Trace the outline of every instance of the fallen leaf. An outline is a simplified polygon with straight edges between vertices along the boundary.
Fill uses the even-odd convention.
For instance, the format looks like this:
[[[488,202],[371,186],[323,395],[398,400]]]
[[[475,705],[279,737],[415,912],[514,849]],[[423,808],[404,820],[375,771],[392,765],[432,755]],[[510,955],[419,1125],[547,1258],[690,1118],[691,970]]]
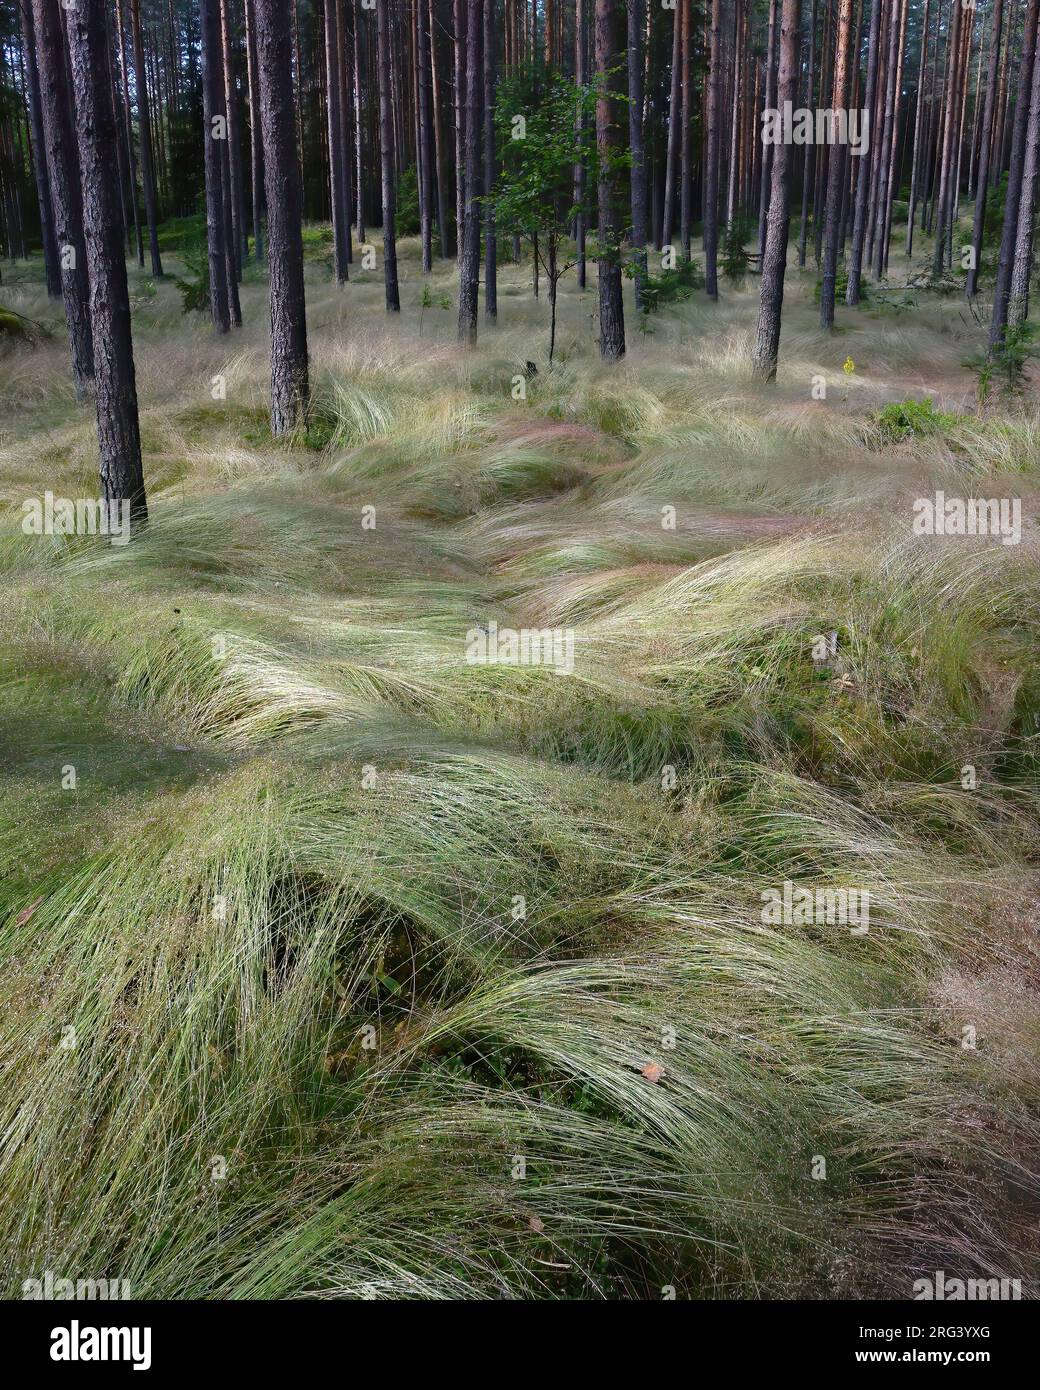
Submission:
[[[43,894],[32,903],[21,911],[16,918],[16,925],[20,926],[25,924],[32,916],[39,905],[43,900]]]
[[[664,1067],[655,1062],[650,1062],[643,1068],[641,1073],[648,1081],[656,1083],[664,1074]]]

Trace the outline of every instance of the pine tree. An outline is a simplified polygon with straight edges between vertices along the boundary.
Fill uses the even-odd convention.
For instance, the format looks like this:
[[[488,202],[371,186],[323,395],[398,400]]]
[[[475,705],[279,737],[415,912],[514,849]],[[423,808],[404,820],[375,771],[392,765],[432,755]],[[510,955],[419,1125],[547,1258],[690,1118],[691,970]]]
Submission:
[[[278,437],[291,431],[306,411],[309,397],[309,380],[303,263],[302,209],[292,72],[292,37],[289,14],[283,0],[254,0],[258,81],[268,210],[268,256],[270,272],[271,327],[272,433]]]

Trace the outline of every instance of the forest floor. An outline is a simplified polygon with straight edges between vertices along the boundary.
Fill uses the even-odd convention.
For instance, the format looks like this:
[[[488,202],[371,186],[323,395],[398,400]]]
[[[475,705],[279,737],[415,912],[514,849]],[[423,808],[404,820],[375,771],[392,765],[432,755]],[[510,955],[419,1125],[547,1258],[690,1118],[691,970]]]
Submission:
[[[25,498],[97,496],[93,409],[74,403],[61,324],[36,275],[4,269],[3,303],[56,332],[0,355],[0,997],[4,1028],[0,1229],[12,1296],[27,1277],[124,1278],[135,1297],[448,1296],[910,1297],[918,1277],[1014,1277],[1035,1294],[1040,1273],[1040,901],[1037,743],[1040,724],[1040,419],[1034,390],[978,413],[970,358],[986,337],[958,294],[839,310],[833,336],[816,329],[815,270],[789,271],[778,383],[756,386],[747,365],[758,305],[754,279],[632,321],[623,364],[598,361],[595,290],[563,281],[556,368],[547,368],[547,302],[532,298],[529,266],[500,268],[499,324],[470,352],[455,345],[454,265],[436,269],[426,310],[415,240],[402,243],[401,318],[388,321],[377,270],[333,285],[314,234],[306,288],[315,403],[307,433],[285,446],[268,435],[267,285],[251,270],[241,293],[246,327],[220,342],[173,286],[130,272],[150,526],[130,546],[21,533]],[[949,497],[1022,498],[1022,541],[912,534],[913,502],[940,489]],[[574,670],[467,662],[467,636],[494,623],[571,634]],[[763,895],[790,882],[869,893],[869,931],[836,922],[764,921]],[[930,397],[905,427],[884,405]]]

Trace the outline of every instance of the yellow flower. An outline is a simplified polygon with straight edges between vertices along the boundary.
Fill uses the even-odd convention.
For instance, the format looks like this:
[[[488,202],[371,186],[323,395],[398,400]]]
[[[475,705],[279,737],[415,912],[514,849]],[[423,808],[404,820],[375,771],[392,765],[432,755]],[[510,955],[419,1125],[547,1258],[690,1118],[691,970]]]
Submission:
[[[850,356],[845,359],[843,366],[843,370],[846,375],[851,375],[855,370],[855,364],[851,356]]]

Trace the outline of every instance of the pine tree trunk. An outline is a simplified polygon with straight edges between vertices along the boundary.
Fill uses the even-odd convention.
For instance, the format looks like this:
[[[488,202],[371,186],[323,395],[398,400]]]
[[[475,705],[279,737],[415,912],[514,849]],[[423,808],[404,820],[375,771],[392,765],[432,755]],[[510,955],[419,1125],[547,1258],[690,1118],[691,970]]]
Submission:
[[[379,97],[379,128],[381,163],[381,191],[383,232],[385,295],[387,312],[400,312],[400,306],[396,249],[396,221],[395,150],[391,96],[390,46],[388,0],[377,0],[377,54]]]
[[[40,94],[38,62],[31,0],[18,0],[25,59],[25,72],[33,154],[32,162],[37,193],[48,296],[60,299],[62,292],[62,281],[52,206]]]
[[[336,280],[341,284],[348,280],[347,234],[349,223],[348,199],[344,183],[342,88],[340,69],[341,51],[336,0],[324,0],[324,36],[327,100],[328,155],[330,202],[333,237],[333,255]]]
[[[680,130],[682,47],[682,17],[684,0],[677,0],[674,16],[671,71],[665,173],[664,205],[661,241],[662,246],[670,246],[675,220],[675,192]]]
[[[364,243],[366,234],[364,215],[363,127],[362,94],[362,75],[360,37],[360,0],[355,0],[353,16],[354,68],[355,73],[354,92],[356,137],[355,142],[356,175],[355,182],[356,204],[356,224],[359,243]]]
[[[924,88],[928,47],[928,31],[930,0],[925,0],[922,22],[913,147],[911,170],[911,185],[907,221],[906,254],[908,258],[912,255],[916,204],[918,195],[922,154],[921,145],[924,111]],[[1002,0],[995,0],[998,6],[1002,4]]]
[[[850,252],[846,301],[849,306],[857,305],[859,300],[869,187],[873,152],[872,143],[868,137],[867,150],[858,157],[857,179],[852,241]],[[867,111],[873,111],[877,81],[880,20],[882,0],[872,0],[868,42],[868,62],[864,106]]]
[[[1003,0],[994,0],[993,20],[990,38],[990,52],[980,134],[979,160],[976,175],[976,197],[972,231],[973,264],[969,266],[966,277],[966,296],[972,299],[977,292],[979,268],[982,254],[986,201],[989,182],[990,158],[993,145],[994,118],[1001,47],[1003,16]]]
[[[908,7],[908,0],[901,0],[900,26],[897,50],[898,54],[892,127],[886,185],[886,196],[882,229],[882,241],[879,259],[880,277],[887,277],[893,205],[897,189],[897,179],[898,171],[896,165],[902,102],[903,68]]]
[[[139,0],[130,0],[130,17],[139,125],[140,163],[150,250],[151,272],[154,277],[161,277],[163,273],[158,241],[157,224],[157,205],[152,146],[151,118],[140,15]]]
[[[56,0],[33,0],[33,16],[36,35],[41,104],[55,234],[62,275],[62,296],[70,341],[73,375],[77,399],[83,399],[95,374],[89,304],[88,278],[83,229],[82,194],[68,87],[64,37]]]
[[[812,143],[805,147],[803,170],[800,227],[798,249],[798,265],[803,268],[806,263],[808,216],[811,193],[813,185],[813,170],[816,144]],[[807,70],[806,109],[814,109],[814,73],[816,53],[816,0],[812,0],[809,37],[809,52]]]
[[[430,88],[430,46],[432,35],[427,26],[425,0],[413,0],[416,16],[419,101],[418,108],[421,224],[422,267],[424,275],[432,272],[432,229],[433,179],[432,118]]]
[[[601,356],[609,360],[618,360],[625,353],[625,338],[619,220],[617,210],[616,174],[611,162],[615,139],[614,69],[619,57],[616,24],[615,0],[595,0],[595,60],[597,77],[600,84],[596,105],[596,140],[599,159],[598,198],[597,261]]]
[[[222,64],[220,60],[219,0],[201,0],[201,45],[205,164],[205,188],[211,313],[216,330],[220,334],[230,331],[230,311],[227,280],[221,144],[214,123],[222,113]]]
[[[467,0],[453,0],[454,32],[454,102],[456,214],[456,248],[460,264],[462,259],[465,216],[465,120],[466,44]]]
[[[489,196],[494,186],[496,157],[494,124],[495,82],[496,67],[494,23],[494,0],[484,0],[483,49],[484,89],[483,93],[484,161],[484,190]],[[493,325],[497,320],[497,244],[493,206],[489,198],[484,207],[485,229],[485,321]]]
[[[138,260],[140,267],[144,267],[144,252],[137,193],[137,162],[134,148],[129,90],[129,75],[122,4],[122,0],[116,0],[115,10],[118,42],[119,62],[122,86],[124,127],[129,173],[131,202]]]
[[[245,0],[246,45],[247,57],[247,79],[249,95],[252,210],[255,260],[260,264],[264,258],[262,221],[264,190],[260,102],[257,71],[255,32],[254,0]]]
[[[843,176],[843,145],[831,145],[828,165],[820,319],[821,328],[829,330],[833,327],[838,256]],[[851,0],[840,0],[835,41],[835,56],[831,103],[831,108],[835,113],[846,108],[847,102]]]
[[[1039,0],[1029,0],[1025,21],[1021,62],[1018,79],[1018,103],[1016,107],[1009,164],[1006,205],[996,279],[988,348],[991,357],[1002,344],[1008,323],[1011,282],[1018,239],[1018,222],[1031,109],[1031,103],[1026,94],[1032,90],[1033,72],[1036,48]]]
[[[870,243],[875,279],[881,279],[884,260],[884,231],[889,195],[890,154],[895,133],[895,107],[898,64],[897,57],[899,38],[899,0],[891,0],[887,37],[888,41],[885,63],[885,86],[883,102],[884,117],[877,163],[878,171]]]
[[[95,388],[102,499],[107,503],[129,502],[131,526],[147,520],[131,330],[131,320],[123,242],[123,212],[119,193],[116,122],[112,106],[106,6],[105,0],[79,0],[67,13],[67,30],[77,114],[77,128],[82,187],[84,233],[90,290],[90,315],[95,345]]]
[[[277,437],[290,432],[306,412],[309,395],[308,361],[302,242],[302,205],[292,72],[292,36],[289,11],[283,0],[254,0],[257,60],[268,211],[268,256],[270,272],[271,320],[272,433]]]
[[[477,339],[477,315],[480,257],[480,231],[481,103],[483,88],[482,56],[483,18],[483,0],[466,0],[466,44],[464,147],[465,159],[463,227],[458,310],[458,340],[473,345]]]
[[[432,109],[437,187],[438,225],[441,258],[446,259],[450,253],[450,245],[445,182],[439,70],[437,59],[437,33],[435,25],[434,0],[428,0],[428,11]]]
[[[642,311],[647,272],[646,178],[643,121],[644,100],[642,38],[644,0],[628,0],[627,21],[628,58],[629,135],[631,156],[630,193],[631,199],[632,245],[635,256],[634,290],[637,313]]]
[[[337,13],[337,25],[339,44],[340,104],[342,139],[341,143],[342,197],[346,257],[348,265],[353,263],[352,209],[353,205],[352,187],[354,160],[352,141],[352,90],[353,74],[348,44],[344,0],[334,0]]]
[[[1036,193],[1040,139],[1040,63],[1034,59],[1031,94],[1021,192],[1019,202],[1016,239],[1008,308],[1008,323],[1014,325],[1021,323],[1028,313],[1029,284],[1032,271]],[[1020,100],[1025,101],[1024,90],[1020,95]]]
[[[112,78],[110,95],[117,134],[116,145],[123,233],[128,249],[132,249],[132,236],[133,224],[128,197],[130,188],[129,165],[126,136],[126,128],[117,87],[118,69],[111,30],[113,16],[111,10],[107,16],[109,70]],[[28,0],[19,0],[24,14],[29,8]]]
[[[932,271],[934,276],[940,275],[945,265],[947,208],[953,162],[956,131],[956,93],[960,64],[960,29],[961,7],[959,0],[953,0],[948,49],[950,56],[948,64],[948,81],[942,130],[941,150]]]
[[[733,70],[728,177],[726,223],[727,228],[732,227],[736,212],[736,202],[739,177],[739,137],[742,85],[743,77],[741,43],[743,28],[743,15],[742,0],[734,0],[733,57]]]
[[[706,292],[713,301],[718,299],[718,277],[717,272],[719,161],[721,130],[721,0],[711,0],[707,126],[706,167],[704,181],[703,233],[706,273]]]
[[[776,377],[789,231],[790,178],[791,148],[786,142],[781,142],[774,148],[760,291],[760,310],[753,362],[755,370],[768,381]],[[782,110],[785,102],[795,103],[797,97],[800,0],[783,0],[780,24],[778,85],[774,104]]]
[[[678,0],[683,14],[682,27],[681,68],[681,108],[679,201],[680,213],[680,242],[683,260],[689,261],[691,256],[691,205],[692,183],[691,156],[691,121],[692,117],[691,100],[691,0]]]
[[[575,222],[575,233],[578,288],[584,290],[587,284],[586,237],[586,216],[585,209],[586,187],[586,170],[583,162],[580,158],[574,165],[574,200],[577,211]],[[586,49],[586,21],[585,0],[575,0],[575,84],[584,90],[587,80],[585,61]],[[576,114],[576,140],[581,141],[584,126],[585,116],[580,107]],[[633,177],[635,177],[635,168],[633,163]]]
[[[777,0],[769,0],[769,6],[764,104],[766,109],[773,109],[777,106],[775,85]],[[766,238],[767,212],[771,197],[771,181],[770,177],[773,152],[773,146],[763,144],[761,152],[761,170],[759,208],[759,257],[764,255]]]

